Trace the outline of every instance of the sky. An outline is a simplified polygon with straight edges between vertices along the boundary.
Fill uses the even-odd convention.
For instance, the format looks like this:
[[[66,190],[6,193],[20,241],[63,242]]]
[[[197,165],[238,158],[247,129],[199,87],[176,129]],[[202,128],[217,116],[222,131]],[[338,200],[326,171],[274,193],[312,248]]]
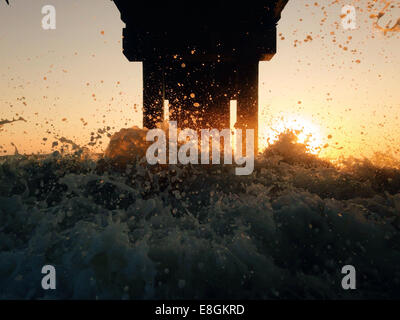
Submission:
[[[260,84],[259,125],[261,145],[274,141],[278,133],[288,128],[303,130],[299,135],[303,141],[311,135],[308,143],[322,156],[332,158],[340,156],[371,157],[375,151],[399,158],[400,134],[398,128],[400,112],[400,26],[386,32],[381,28],[387,24],[391,28],[400,17],[400,1],[368,0],[351,1],[331,0],[317,1],[289,0],[278,26],[277,54],[271,61],[260,63]],[[57,138],[63,137],[85,146],[99,131],[113,133],[123,128],[142,125],[142,68],[140,62],[128,63],[122,52],[122,22],[115,4],[109,0],[11,0],[10,7],[0,0],[0,120],[25,119],[0,126],[0,154],[13,154],[16,146],[20,153],[49,152]],[[56,12],[56,30],[43,30],[41,23],[43,16],[41,10],[44,5],[54,5]],[[354,6],[356,14],[355,29],[346,29],[342,24],[342,19],[348,19],[341,11],[346,4]],[[92,149],[97,152],[104,150],[109,139],[105,136]],[[385,14],[379,21],[376,14],[383,9]]]

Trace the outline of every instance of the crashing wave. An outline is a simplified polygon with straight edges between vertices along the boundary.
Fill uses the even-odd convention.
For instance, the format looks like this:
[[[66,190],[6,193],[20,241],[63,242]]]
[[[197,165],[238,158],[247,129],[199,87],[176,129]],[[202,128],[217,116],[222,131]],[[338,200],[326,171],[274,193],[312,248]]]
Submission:
[[[400,264],[400,171],[392,168],[380,168],[367,161],[352,162],[339,167],[305,152],[304,146],[297,144],[290,135],[284,135],[257,158],[254,173],[249,176],[236,176],[231,165],[194,166],[171,165],[149,166],[144,159],[144,132],[135,128],[124,130],[114,136],[104,157],[97,161],[77,154],[63,155],[57,153],[47,156],[10,156],[0,160],[0,298],[5,299],[82,299],[255,299],[400,298]],[[346,264],[355,265],[357,272],[358,290],[349,292],[341,288],[341,268]],[[57,272],[57,289],[51,292],[40,290],[42,265],[55,265]]]

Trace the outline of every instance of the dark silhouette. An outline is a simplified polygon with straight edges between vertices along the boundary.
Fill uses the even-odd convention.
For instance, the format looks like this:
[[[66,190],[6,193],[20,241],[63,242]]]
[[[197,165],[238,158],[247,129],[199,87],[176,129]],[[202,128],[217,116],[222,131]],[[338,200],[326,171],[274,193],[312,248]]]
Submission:
[[[254,128],[257,147],[258,97],[258,61],[270,60],[276,52],[276,26],[282,11],[289,0],[262,0],[237,3],[225,0],[187,1],[141,1],[113,0],[121,13],[121,18],[126,25],[123,31],[123,46],[125,56],[131,61],[143,61],[143,71],[144,126],[151,129],[162,119],[163,99],[169,100],[171,119],[178,120],[178,127],[207,128],[229,128],[229,101],[235,98],[238,102],[238,128]]]
[[[205,128],[229,128],[229,101],[233,99],[238,100],[238,119],[236,128],[253,128],[255,132],[255,147],[257,151],[258,131],[258,62],[270,60],[276,52],[276,25],[288,0],[254,0],[238,3],[226,0],[180,1],[147,1],[113,0],[121,13],[121,18],[126,25],[123,31],[123,43],[124,53],[129,61],[143,61],[143,81],[144,127],[153,128],[162,119],[164,99],[170,101],[170,119],[178,121],[178,127]]]

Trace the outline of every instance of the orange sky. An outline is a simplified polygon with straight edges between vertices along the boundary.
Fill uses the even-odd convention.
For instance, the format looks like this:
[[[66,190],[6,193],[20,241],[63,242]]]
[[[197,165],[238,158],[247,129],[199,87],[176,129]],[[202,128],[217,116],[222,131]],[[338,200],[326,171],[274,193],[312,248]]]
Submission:
[[[13,153],[15,143],[20,153],[49,152],[56,136],[68,138],[80,144],[89,143],[92,132],[108,127],[111,133],[125,127],[136,125],[141,126],[141,63],[128,63],[121,51],[122,23],[117,9],[111,1],[101,0],[69,1],[13,0],[10,8],[0,1],[0,119],[25,118],[26,122],[20,121],[0,127],[0,152],[4,154]],[[400,140],[398,121],[400,114],[400,32],[385,33],[374,25],[375,20],[367,10],[369,3],[379,10],[385,6],[385,1],[309,1],[291,0],[284,11],[278,29],[278,52],[272,61],[260,64],[260,130],[265,135],[260,139],[273,138],[273,128],[279,131],[288,126],[297,129],[304,127],[304,134],[313,133],[315,140],[312,145],[326,146],[321,155],[332,157],[340,155],[369,156],[375,151],[396,153]],[[57,12],[57,30],[46,31],[41,28],[41,7],[48,4],[55,5]],[[341,9],[344,4],[353,4],[357,9],[357,29],[344,30],[341,23]],[[394,22],[400,17],[400,1],[392,1],[393,6],[379,22],[381,26],[388,22],[391,15]],[[95,150],[100,152],[109,140],[104,136],[103,143]]]

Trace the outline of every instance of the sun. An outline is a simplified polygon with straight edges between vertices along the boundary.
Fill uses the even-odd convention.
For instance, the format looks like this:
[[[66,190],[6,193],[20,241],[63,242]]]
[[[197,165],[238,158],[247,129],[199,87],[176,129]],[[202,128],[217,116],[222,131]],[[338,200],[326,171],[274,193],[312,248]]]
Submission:
[[[322,137],[321,128],[307,119],[296,116],[281,116],[272,120],[271,120],[269,124],[264,123],[260,123],[259,128],[259,144],[261,151],[278,140],[280,134],[289,131],[291,131],[295,133],[298,139],[298,143],[306,145],[308,153],[319,155],[324,147],[324,141]]]

